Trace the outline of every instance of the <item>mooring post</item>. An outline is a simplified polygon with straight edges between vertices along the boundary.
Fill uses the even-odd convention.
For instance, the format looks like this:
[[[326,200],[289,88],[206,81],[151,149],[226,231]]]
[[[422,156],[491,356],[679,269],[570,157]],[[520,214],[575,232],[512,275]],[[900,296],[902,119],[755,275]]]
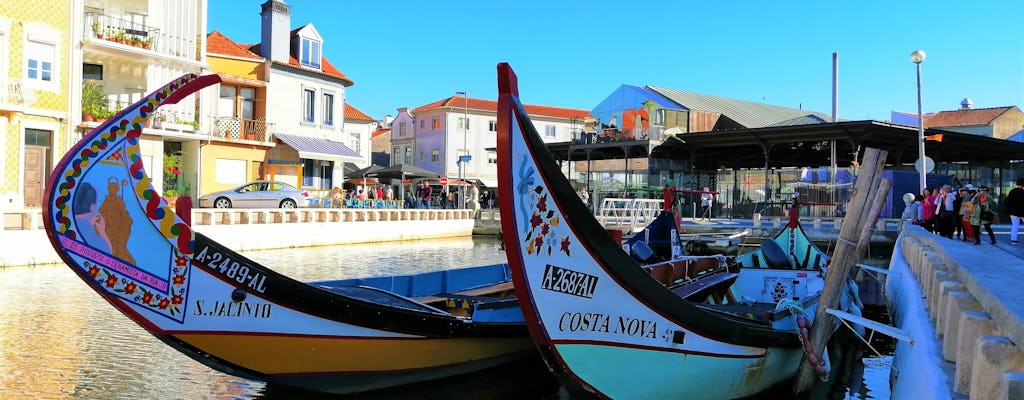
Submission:
[[[887,152],[873,148],[867,148],[864,153],[861,170],[857,178],[854,194],[848,207],[847,220],[842,224],[837,245],[831,261],[809,336],[815,354],[821,354],[832,331],[831,316],[825,312],[828,308],[836,309],[840,298],[846,286],[846,281],[851,267],[856,263],[857,243],[853,240],[858,239],[866,221],[869,210],[868,202],[876,191],[884,168]],[[810,390],[814,379],[814,368],[805,363],[800,369],[794,388],[794,393],[803,393]]]

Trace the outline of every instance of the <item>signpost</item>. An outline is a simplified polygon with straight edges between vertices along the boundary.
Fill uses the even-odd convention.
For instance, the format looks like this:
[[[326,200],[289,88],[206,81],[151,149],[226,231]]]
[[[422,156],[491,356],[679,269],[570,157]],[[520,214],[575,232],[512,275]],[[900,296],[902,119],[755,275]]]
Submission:
[[[448,185],[448,181],[447,177],[441,177],[439,182],[441,186],[446,186]]]

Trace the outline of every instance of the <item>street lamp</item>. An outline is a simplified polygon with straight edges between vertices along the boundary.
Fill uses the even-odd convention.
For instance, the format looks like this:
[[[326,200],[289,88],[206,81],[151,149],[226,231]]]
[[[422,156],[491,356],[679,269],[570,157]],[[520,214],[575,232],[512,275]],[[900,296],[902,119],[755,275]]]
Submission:
[[[461,208],[465,209],[467,204],[466,193],[466,187],[465,183],[468,172],[466,169],[464,158],[460,156],[458,160],[460,175],[460,192]],[[463,151],[469,156],[468,143],[468,132],[469,128],[468,121],[468,92],[464,91],[458,91],[455,95],[460,95],[464,97],[465,101],[463,128],[464,128],[464,136]]]
[[[916,64],[917,78],[917,94],[918,116],[919,162],[920,186],[919,194],[926,188],[926,176],[927,172],[926,168],[925,145],[921,93],[921,63],[926,59],[926,53],[922,50],[915,50],[910,57],[911,61]]]

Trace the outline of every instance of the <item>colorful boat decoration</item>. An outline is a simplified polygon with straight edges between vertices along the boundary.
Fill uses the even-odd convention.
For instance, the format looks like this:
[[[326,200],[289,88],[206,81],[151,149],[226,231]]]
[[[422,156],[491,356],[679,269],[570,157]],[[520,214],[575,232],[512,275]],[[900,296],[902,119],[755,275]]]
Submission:
[[[789,227],[757,254],[743,257],[747,265],[723,256],[681,257],[671,234],[641,232],[638,236],[656,239],[657,244],[637,239],[620,246],[608,235],[574,192],[538,134],[520,102],[516,76],[507,63],[498,64],[499,99],[497,149],[503,238],[519,303],[533,339],[550,369],[571,393],[618,399],[647,398],[725,399],[750,396],[793,378],[800,367],[813,368],[820,374],[826,373],[825,362],[806,350],[812,348],[805,341],[823,284],[823,266],[828,258],[804,237],[799,225]],[[802,257],[787,264],[789,253]]]
[[[171,347],[218,371],[245,378],[324,392],[350,393],[463,374],[536,354],[511,290],[510,270],[503,264],[404,276],[310,283],[298,282],[244,257],[192,229],[152,187],[139,146],[143,127],[159,106],[173,103],[221,80],[216,76],[189,75],[175,80],[116,115],[88,134],[62,158],[47,182],[45,225],[50,241],[70,268],[114,307]]]

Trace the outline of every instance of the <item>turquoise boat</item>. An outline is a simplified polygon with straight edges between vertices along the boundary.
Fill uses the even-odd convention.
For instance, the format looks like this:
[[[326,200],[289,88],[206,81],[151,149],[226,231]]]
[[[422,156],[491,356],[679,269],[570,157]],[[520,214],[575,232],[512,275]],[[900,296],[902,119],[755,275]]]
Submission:
[[[659,246],[672,246],[672,236],[654,232],[637,234],[654,240],[616,243],[575,194],[520,103],[516,76],[508,64],[498,64],[499,103],[497,145],[502,231],[515,289],[530,333],[550,369],[570,393],[587,397],[626,399],[730,399],[750,396],[792,379],[800,368],[813,368],[820,376],[827,372],[826,362],[811,352],[807,334],[824,282],[824,268],[829,258],[807,239],[795,218],[774,240],[767,241],[759,251],[736,259],[722,256],[687,257],[654,249]]]

